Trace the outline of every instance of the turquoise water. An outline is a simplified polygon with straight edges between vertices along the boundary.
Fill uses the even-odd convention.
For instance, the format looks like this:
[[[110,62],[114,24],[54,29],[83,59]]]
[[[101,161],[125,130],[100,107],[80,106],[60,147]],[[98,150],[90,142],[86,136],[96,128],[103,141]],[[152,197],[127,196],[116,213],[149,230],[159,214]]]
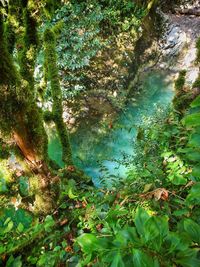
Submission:
[[[96,186],[100,186],[102,179],[105,180],[115,181],[117,179],[125,178],[130,167],[130,161],[132,161],[135,154],[134,146],[136,139],[138,128],[142,126],[150,123],[151,119],[157,116],[161,112],[165,112],[168,108],[174,96],[173,85],[169,80],[166,74],[151,73],[146,76],[142,84],[143,89],[142,94],[130,99],[125,107],[119,114],[113,125],[113,128],[108,131],[106,135],[103,131],[101,124],[97,125],[92,129],[89,127],[83,125],[76,133],[71,136],[71,143],[73,151],[73,156],[75,164],[84,171],[87,175],[91,176],[93,181]],[[62,166],[61,155],[61,147],[58,141],[58,137],[54,134],[50,137],[49,152],[50,157]]]

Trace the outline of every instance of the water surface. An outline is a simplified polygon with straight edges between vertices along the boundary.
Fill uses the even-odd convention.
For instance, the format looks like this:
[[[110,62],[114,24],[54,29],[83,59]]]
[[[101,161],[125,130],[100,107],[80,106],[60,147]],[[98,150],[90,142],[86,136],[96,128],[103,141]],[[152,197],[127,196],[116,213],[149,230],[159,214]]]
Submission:
[[[148,124],[151,119],[155,117],[161,112],[167,111],[174,95],[172,82],[170,82],[169,78],[166,74],[156,73],[148,73],[142,83],[142,93],[136,97],[130,99],[125,107],[118,115],[112,129],[110,129],[105,136],[101,124],[97,125],[92,129],[86,126],[81,127],[76,133],[71,136],[71,143],[73,152],[73,156],[75,164],[84,171],[87,175],[91,176],[93,181],[96,186],[100,186],[102,180],[113,181],[113,180],[125,178],[130,167],[130,163],[133,159],[135,152],[134,145],[135,145],[138,129],[144,125]],[[62,157],[61,148],[57,135],[51,135],[51,140],[49,146],[49,156],[53,159],[61,166],[63,166],[61,158]]]

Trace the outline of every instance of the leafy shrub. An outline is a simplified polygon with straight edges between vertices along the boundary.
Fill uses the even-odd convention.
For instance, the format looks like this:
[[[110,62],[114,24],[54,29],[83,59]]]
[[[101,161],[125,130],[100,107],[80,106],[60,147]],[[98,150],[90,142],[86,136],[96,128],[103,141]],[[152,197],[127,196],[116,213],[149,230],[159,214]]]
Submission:
[[[144,209],[138,208],[134,220],[134,226],[125,226],[115,232],[113,236],[104,237],[104,235],[95,236],[94,234],[84,234],[77,238],[77,241],[81,248],[84,254],[84,260],[78,264],[81,266],[87,266],[87,264],[91,263],[95,266],[129,266],[140,267],[145,266],[152,267],[177,265],[184,266],[198,266],[200,261],[197,257],[197,249],[189,247],[194,243],[200,244],[200,226],[192,220],[186,219],[182,221],[184,232],[173,232],[169,231],[168,216],[150,216]],[[188,236],[186,239],[184,235]]]
[[[185,83],[186,70],[183,70],[179,72],[179,75],[176,81],[175,82],[175,88],[177,91],[181,91],[179,90],[183,89],[183,87]]]

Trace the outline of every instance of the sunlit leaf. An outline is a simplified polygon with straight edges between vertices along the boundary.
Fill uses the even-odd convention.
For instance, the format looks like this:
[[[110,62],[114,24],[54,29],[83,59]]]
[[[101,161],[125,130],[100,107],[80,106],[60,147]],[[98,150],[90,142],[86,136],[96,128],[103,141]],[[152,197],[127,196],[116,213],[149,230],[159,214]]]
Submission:
[[[198,96],[194,99],[190,105],[190,106],[194,108],[195,107],[196,107],[200,106],[200,95]]]
[[[192,126],[192,127],[196,126],[200,126],[200,113],[196,113],[188,115],[187,115],[184,119],[183,121],[186,126]]]
[[[87,253],[91,253],[93,251],[98,250],[96,249],[101,248],[101,245],[98,239],[95,235],[87,233],[85,233],[83,234],[76,239],[78,243],[81,247],[83,252]]]

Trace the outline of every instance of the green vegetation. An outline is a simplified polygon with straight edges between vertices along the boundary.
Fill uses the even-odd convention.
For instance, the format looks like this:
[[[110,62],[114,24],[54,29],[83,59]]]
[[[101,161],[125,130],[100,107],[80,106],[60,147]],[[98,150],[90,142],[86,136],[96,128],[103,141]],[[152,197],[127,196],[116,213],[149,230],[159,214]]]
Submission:
[[[179,72],[179,75],[175,82],[175,88],[176,94],[173,101],[174,108],[180,113],[181,117],[182,117],[185,111],[188,107],[188,106],[192,100],[193,96],[191,91],[189,88],[189,91],[187,86],[185,86],[185,82],[186,70],[183,70]]]
[[[66,119],[71,111],[76,118],[77,113],[82,114],[84,110],[82,102],[95,94],[110,101],[119,96],[125,114],[124,103],[127,95],[123,88],[124,82],[128,80],[127,70],[132,62],[135,44],[142,34],[143,20],[160,1],[103,0],[73,1],[47,1],[19,0],[17,1],[0,1],[0,168],[0,266],[12,267],[17,266],[57,267],[61,266],[132,267],[193,267],[200,266],[200,96],[197,92],[193,93],[190,89],[199,87],[199,77],[193,85],[186,85],[186,70],[181,70],[175,84],[176,94],[172,106],[166,115],[162,114],[150,122],[148,126],[139,125],[136,135],[136,156],[127,163],[128,172],[126,179],[117,180],[109,189],[104,184],[99,188],[95,187],[88,177],[74,165],[73,148],[70,143]],[[57,165],[48,155],[49,133],[52,127],[58,134],[63,163],[62,167]],[[125,127],[112,124],[112,119],[107,126],[105,119],[105,124],[109,131]],[[92,101],[93,115],[97,116],[95,109],[96,101]],[[197,61],[199,65],[199,38],[197,44]]]
[[[199,37],[196,43],[197,55],[196,60],[199,65],[200,61],[200,37]]]
[[[62,118],[63,111],[62,104],[62,93],[59,82],[58,72],[57,65],[56,52],[55,48],[56,46],[56,42],[55,35],[52,30],[47,29],[45,32],[44,37],[44,42],[45,50],[44,48],[45,58],[45,66],[47,70],[47,79],[49,79],[51,84],[51,88],[52,94],[51,92],[53,102],[52,109],[52,114],[59,136],[62,146],[62,150],[63,160],[66,164],[71,165],[72,165],[72,157],[71,150],[68,133]]]
[[[185,77],[187,72],[185,71],[187,70],[183,70],[179,72],[179,75],[176,81],[175,82],[175,89],[178,91],[182,90],[185,83]]]

